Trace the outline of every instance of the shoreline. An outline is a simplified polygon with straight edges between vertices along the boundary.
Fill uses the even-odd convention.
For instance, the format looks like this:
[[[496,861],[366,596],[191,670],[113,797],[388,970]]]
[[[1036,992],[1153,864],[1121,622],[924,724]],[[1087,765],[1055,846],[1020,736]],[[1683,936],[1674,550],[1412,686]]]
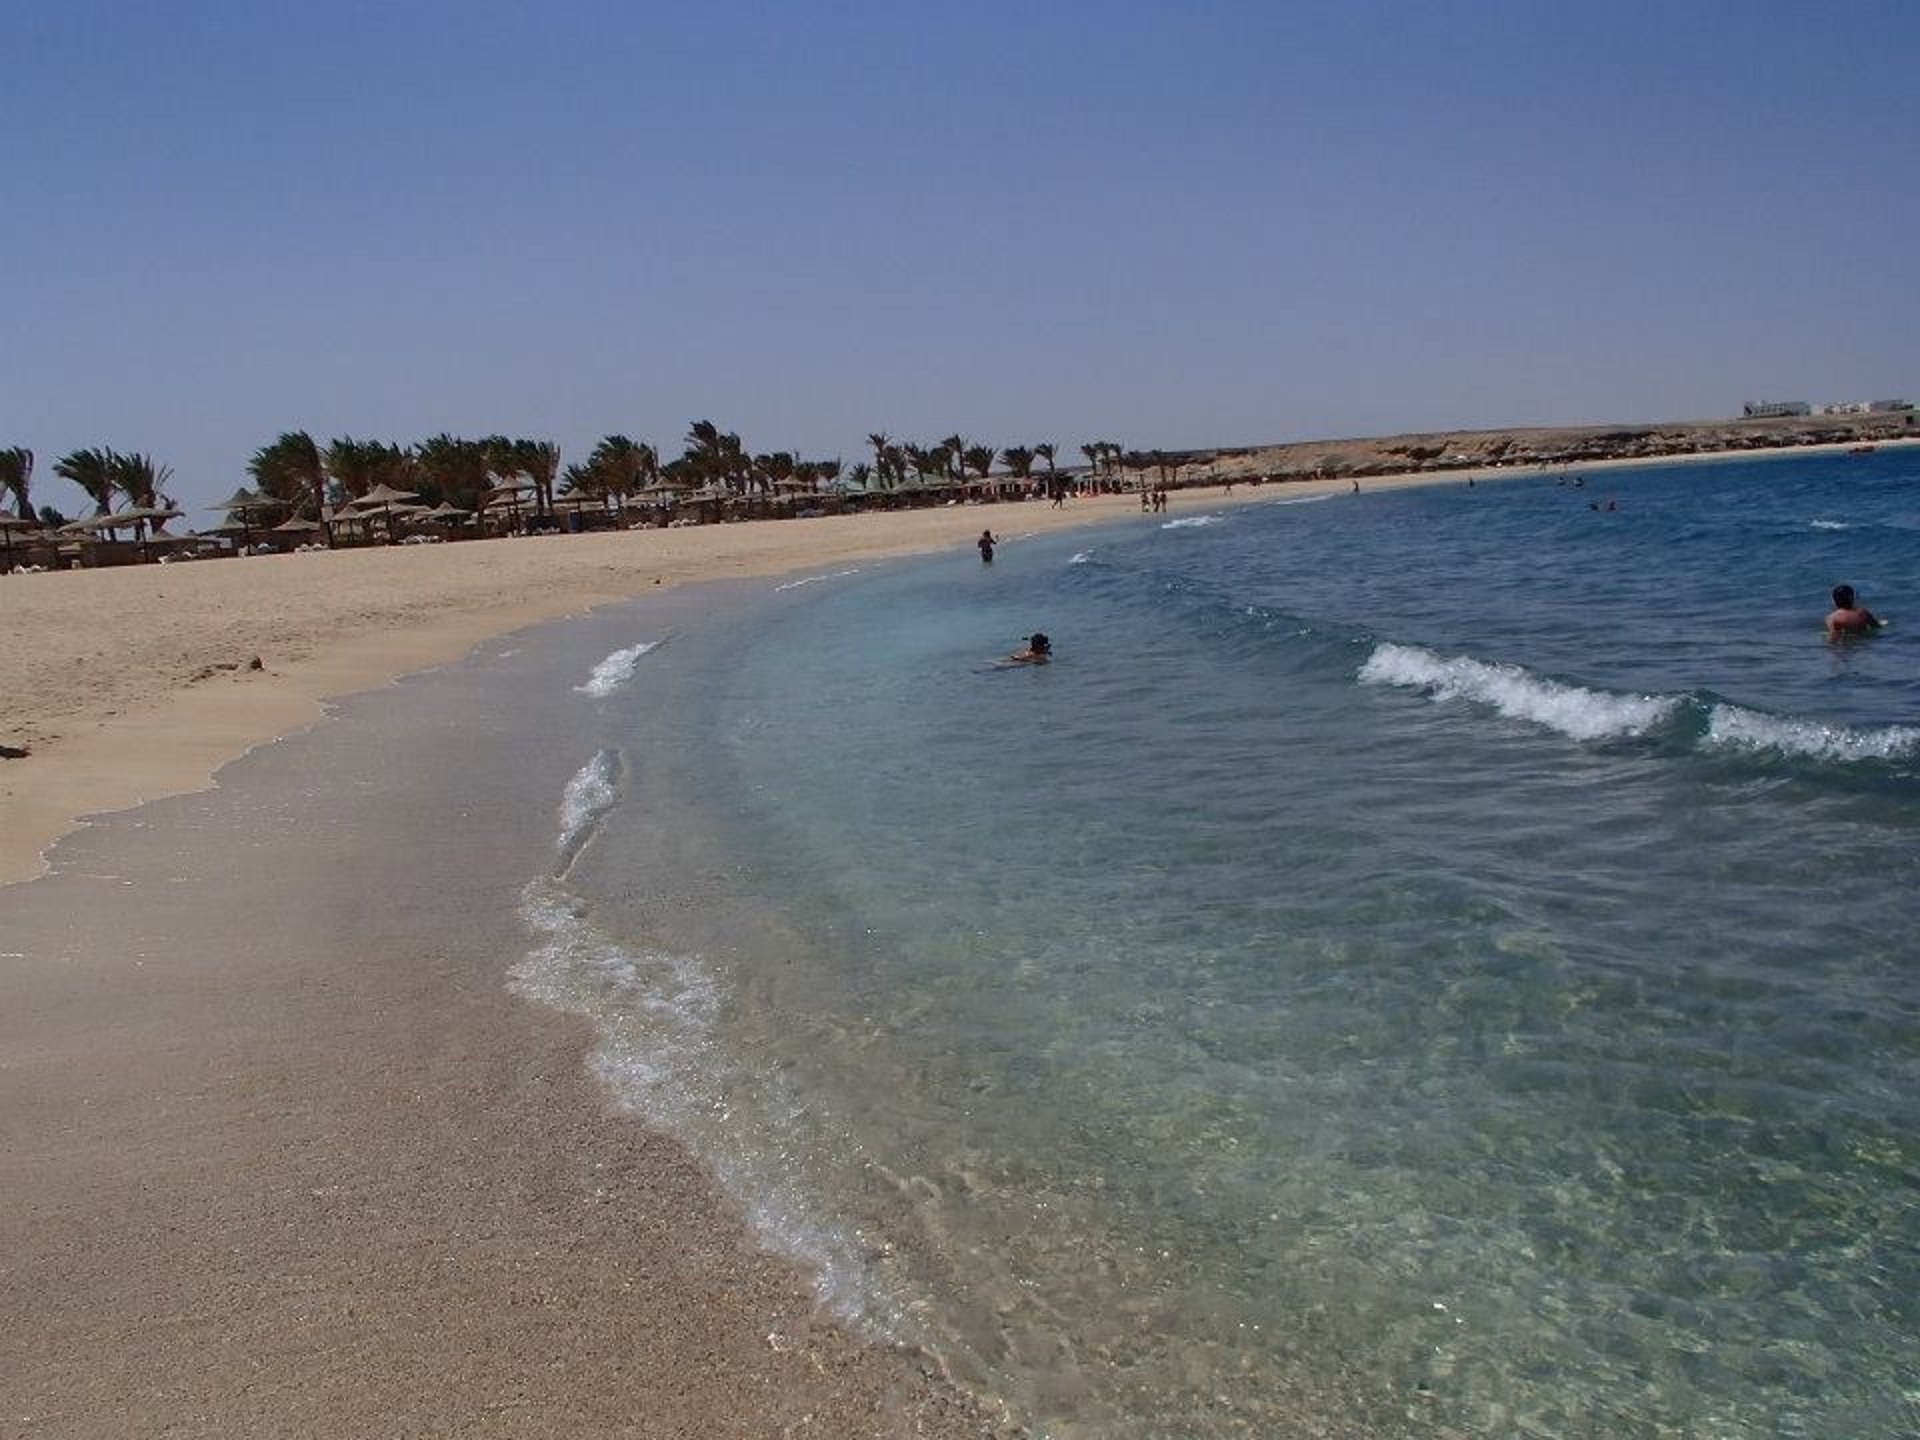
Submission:
[[[1021,1433],[989,1404],[949,1381],[927,1351],[865,1337],[822,1310],[804,1267],[757,1244],[746,1214],[695,1149],[619,1105],[585,1058],[596,1044],[590,1022],[516,994],[506,977],[537,943],[519,909],[528,871],[552,864],[553,807],[597,712],[573,690],[580,658],[562,648],[441,668],[343,702],[332,719],[234,763],[223,785],[99,819],[62,844],[48,876],[0,891],[0,1124],[15,1171],[0,1223],[0,1407],[22,1433],[85,1437],[159,1432],[204,1435],[857,1435],[979,1440]]]
[[[652,591],[704,580],[766,578],[849,561],[895,558],[970,545],[979,525],[1040,534],[1140,517],[1136,493],[1078,498],[1058,512],[1041,501],[943,507],[836,517],[343,551],[5,577],[8,644],[0,646],[0,691],[13,697],[1,744],[30,750],[25,758],[0,760],[0,888],[45,873],[47,850],[90,818],[213,785],[223,764],[320,721],[329,702],[456,660],[488,639]],[[1555,475],[1841,454],[1853,447],[1837,443],[1770,450],[1421,472],[1361,478],[1362,493]],[[1286,496],[1348,493],[1354,480],[1343,478],[1196,486],[1170,492],[1172,510],[1257,504]],[[1920,446],[1916,438],[1880,442],[1887,450]]]
[[[329,702],[456,661],[486,640],[648,593],[706,580],[767,578],[850,561],[887,559],[969,546],[982,526],[1025,535],[1140,517],[1136,494],[1075,499],[1060,511],[1038,502],[946,507],[839,517],[343,551],[7,577],[5,596],[9,643],[0,649],[0,691],[14,697],[0,743],[30,750],[25,758],[0,760],[0,887],[46,873],[48,849],[91,818],[214,785],[222,765],[324,719]],[[1347,490],[1348,481],[1174,491],[1171,512]],[[1368,483],[1371,490],[1462,482],[1464,475],[1408,475]]]
[[[434,1433],[1008,1435],[1025,1432],[926,1352],[863,1340],[817,1308],[800,1264],[763,1250],[698,1153],[619,1105],[584,1060],[596,1045],[591,1024],[515,996],[501,974],[527,943],[507,908],[527,849],[488,816],[522,816],[538,832],[577,759],[537,722],[437,731],[418,691],[466,697],[464,658],[485,640],[653,591],[654,566],[613,566],[599,551],[664,532],[606,536],[552,593],[501,599],[498,588],[457,592],[418,630],[387,632],[377,611],[343,633],[332,612],[283,632],[313,647],[297,659],[159,689],[149,707],[94,721],[92,765],[126,764],[116,746],[146,743],[139,783],[187,780],[151,812],[75,818],[44,882],[0,889],[11,953],[0,970],[0,1051],[12,1076],[0,1112],[21,1165],[16,1206],[1,1221],[0,1307],[13,1321],[0,1353],[10,1410],[36,1433],[101,1435],[169,1425],[205,1434],[290,1434],[419,1426]],[[706,545],[658,568],[662,591],[710,578],[752,579],[966,545],[986,520],[1010,537],[1132,519],[1136,497],[1054,512],[1038,504],[905,513],[936,528],[863,527],[834,546],[790,543],[799,522],[710,528]],[[1176,493],[1173,510],[1191,513],[1347,490],[1344,480]],[[1364,491],[1558,473],[1508,468],[1361,483]],[[464,571],[496,553],[449,546],[409,552],[346,552],[399,564],[465,554]],[[170,595],[194,567],[145,567]],[[309,555],[236,577],[300,576]],[[325,777],[314,794],[288,777]],[[4,761],[3,783],[32,762]]]

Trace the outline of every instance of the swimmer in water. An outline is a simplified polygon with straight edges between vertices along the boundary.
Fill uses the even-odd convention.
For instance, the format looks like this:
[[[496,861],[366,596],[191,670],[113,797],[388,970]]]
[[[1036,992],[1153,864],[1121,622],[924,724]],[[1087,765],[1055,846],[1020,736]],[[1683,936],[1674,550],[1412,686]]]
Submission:
[[[1835,608],[1825,617],[1824,628],[1829,641],[1845,637],[1869,635],[1885,624],[1870,611],[1857,604],[1853,586],[1843,584],[1833,588],[1832,597]]]
[[[995,539],[990,530],[984,530],[976,543],[983,563],[992,565],[994,556]]]
[[[1048,636],[1041,632],[1036,632],[1030,636],[1025,650],[1011,654],[1006,657],[1006,663],[1024,665],[1049,663],[1051,656],[1051,644]]]

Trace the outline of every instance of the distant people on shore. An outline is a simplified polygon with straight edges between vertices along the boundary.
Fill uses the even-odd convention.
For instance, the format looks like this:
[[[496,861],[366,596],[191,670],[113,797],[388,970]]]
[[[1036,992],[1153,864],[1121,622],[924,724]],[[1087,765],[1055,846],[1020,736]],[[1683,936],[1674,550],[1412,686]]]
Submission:
[[[1051,643],[1049,638],[1044,632],[1035,632],[1029,637],[1026,649],[1008,655],[1005,663],[1017,665],[1033,665],[1049,663],[1051,656]]]
[[[1140,507],[1143,513],[1150,513],[1153,508],[1153,497],[1150,491],[1143,487],[1140,493]]]
[[[982,562],[988,565],[993,563],[996,540],[989,528],[984,530],[976,543]]]
[[[1884,626],[1884,622],[1863,606],[1858,604],[1854,587],[1842,583],[1832,591],[1833,610],[1825,617],[1824,625],[1826,636],[1830,641],[1870,634]]]

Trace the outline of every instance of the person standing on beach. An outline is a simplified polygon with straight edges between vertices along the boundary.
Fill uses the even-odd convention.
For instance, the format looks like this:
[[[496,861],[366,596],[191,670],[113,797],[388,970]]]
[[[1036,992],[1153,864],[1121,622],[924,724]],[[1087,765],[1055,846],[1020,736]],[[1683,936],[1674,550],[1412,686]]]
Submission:
[[[1832,641],[1847,637],[1868,635],[1882,627],[1884,623],[1868,609],[1857,604],[1855,592],[1852,586],[1843,584],[1834,588],[1832,595],[1834,608],[1825,618],[1824,625],[1827,638]]]
[[[995,538],[989,529],[984,530],[976,543],[983,563],[989,565],[993,563],[995,543]]]

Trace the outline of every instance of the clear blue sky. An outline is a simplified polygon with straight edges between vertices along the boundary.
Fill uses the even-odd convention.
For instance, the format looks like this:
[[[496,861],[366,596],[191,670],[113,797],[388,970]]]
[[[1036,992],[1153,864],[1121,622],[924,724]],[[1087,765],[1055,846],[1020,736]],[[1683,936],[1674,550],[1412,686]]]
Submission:
[[[38,451],[40,499],[76,508],[51,459],[86,443],[148,451],[176,468],[175,498],[200,504],[241,482],[247,455],[284,428],[410,441],[441,430],[553,437],[576,460],[600,433],[620,430],[676,449],[690,419],[712,417],[754,446],[858,457],[871,428],[913,438],[1183,446],[1508,423],[1726,415],[1747,398],[1860,398],[1920,390],[1914,259],[1920,235],[1920,10],[1909,4],[1029,4],[230,3],[1,0],[0,442]]]

